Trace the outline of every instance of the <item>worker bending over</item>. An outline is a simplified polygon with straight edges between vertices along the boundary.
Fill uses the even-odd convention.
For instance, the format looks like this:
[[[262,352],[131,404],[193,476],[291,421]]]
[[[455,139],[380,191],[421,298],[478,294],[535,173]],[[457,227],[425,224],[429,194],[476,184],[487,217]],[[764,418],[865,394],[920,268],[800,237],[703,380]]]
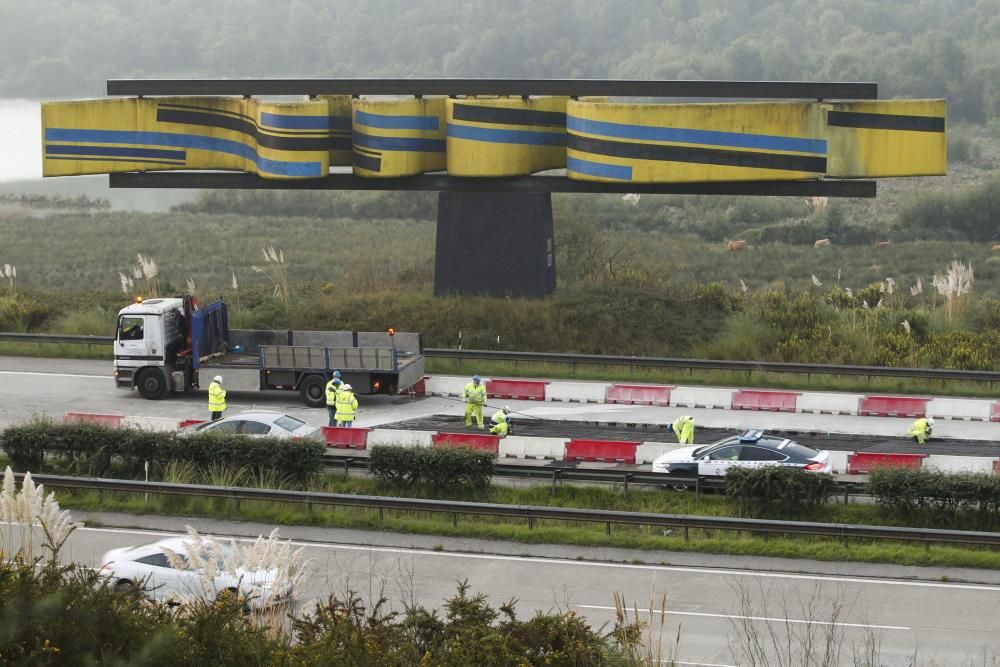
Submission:
[[[694,444],[695,422],[692,416],[681,416],[672,423],[672,430],[678,439],[679,444]]]
[[[935,422],[933,418],[922,417],[914,421],[910,427],[909,434],[917,443],[923,445],[931,436],[933,427]]]
[[[479,375],[475,375],[470,383],[465,386],[463,393],[463,398],[466,402],[465,417],[465,424],[467,427],[472,425],[472,417],[475,416],[479,428],[484,429],[483,408],[487,399],[487,394],[485,386]]]
[[[504,437],[509,434],[510,425],[508,416],[511,411],[510,406],[505,406],[492,415],[491,420],[491,425],[490,434],[497,435]]]
[[[351,384],[343,384],[337,393],[335,418],[338,427],[352,427],[358,406],[358,401],[353,392]]]

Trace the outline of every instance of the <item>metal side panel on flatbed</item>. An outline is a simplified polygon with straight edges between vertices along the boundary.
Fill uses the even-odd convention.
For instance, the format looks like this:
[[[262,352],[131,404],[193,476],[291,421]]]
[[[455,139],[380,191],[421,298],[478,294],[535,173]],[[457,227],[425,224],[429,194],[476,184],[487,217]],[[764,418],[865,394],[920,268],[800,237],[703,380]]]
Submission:
[[[421,380],[424,375],[424,356],[417,356],[412,358],[399,360],[398,391],[404,392]]]

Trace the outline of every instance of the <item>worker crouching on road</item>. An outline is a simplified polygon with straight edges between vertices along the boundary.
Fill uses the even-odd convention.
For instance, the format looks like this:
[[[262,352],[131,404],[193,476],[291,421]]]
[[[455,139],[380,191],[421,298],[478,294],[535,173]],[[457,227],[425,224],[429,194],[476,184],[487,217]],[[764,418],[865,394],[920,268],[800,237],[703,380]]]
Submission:
[[[208,389],[208,405],[212,421],[220,419],[227,407],[226,400],[227,392],[222,386],[223,380],[222,376],[216,374]]]
[[[467,427],[472,425],[472,417],[475,416],[479,428],[484,430],[483,408],[487,399],[487,394],[485,386],[479,375],[475,375],[470,383],[466,385],[463,391],[463,398],[466,402],[465,417],[465,424]]]
[[[328,416],[328,426],[336,426],[336,402],[337,396],[342,386],[341,375],[339,371],[334,372],[325,387],[325,393]]]
[[[511,411],[510,406],[505,406],[492,415],[491,420],[491,425],[490,434],[497,435],[504,437],[510,432],[510,423],[508,415]]]
[[[673,422],[671,429],[677,437],[680,444],[694,444],[695,422],[691,416],[682,416]]]
[[[340,427],[352,427],[358,406],[358,402],[353,392],[351,384],[343,384],[337,393],[336,402],[336,425]]]
[[[917,443],[923,445],[931,436],[933,427],[935,422],[933,418],[922,417],[914,421],[910,427],[909,434]]]

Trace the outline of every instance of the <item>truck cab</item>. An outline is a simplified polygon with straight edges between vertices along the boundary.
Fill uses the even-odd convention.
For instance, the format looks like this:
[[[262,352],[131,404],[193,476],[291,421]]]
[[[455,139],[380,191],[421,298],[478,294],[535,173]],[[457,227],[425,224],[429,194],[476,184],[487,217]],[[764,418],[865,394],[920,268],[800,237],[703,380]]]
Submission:
[[[137,388],[143,397],[151,399],[163,398],[169,393],[171,386],[170,375],[176,365],[179,351],[185,340],[184,329],[184,300],[180,298],[156,298],[134,303],[120,310],[116,327],[114,357],[116,386],[126,389]]]

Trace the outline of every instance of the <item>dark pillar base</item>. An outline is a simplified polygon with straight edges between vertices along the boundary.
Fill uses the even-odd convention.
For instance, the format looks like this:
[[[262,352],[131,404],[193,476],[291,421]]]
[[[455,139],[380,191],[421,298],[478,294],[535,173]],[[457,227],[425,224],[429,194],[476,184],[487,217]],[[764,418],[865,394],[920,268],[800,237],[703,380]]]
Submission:
[[[549,193],[454,192],[439,193],[435,271],[435,296],[454,294],[542,298],[556,289],[551,197]]]

